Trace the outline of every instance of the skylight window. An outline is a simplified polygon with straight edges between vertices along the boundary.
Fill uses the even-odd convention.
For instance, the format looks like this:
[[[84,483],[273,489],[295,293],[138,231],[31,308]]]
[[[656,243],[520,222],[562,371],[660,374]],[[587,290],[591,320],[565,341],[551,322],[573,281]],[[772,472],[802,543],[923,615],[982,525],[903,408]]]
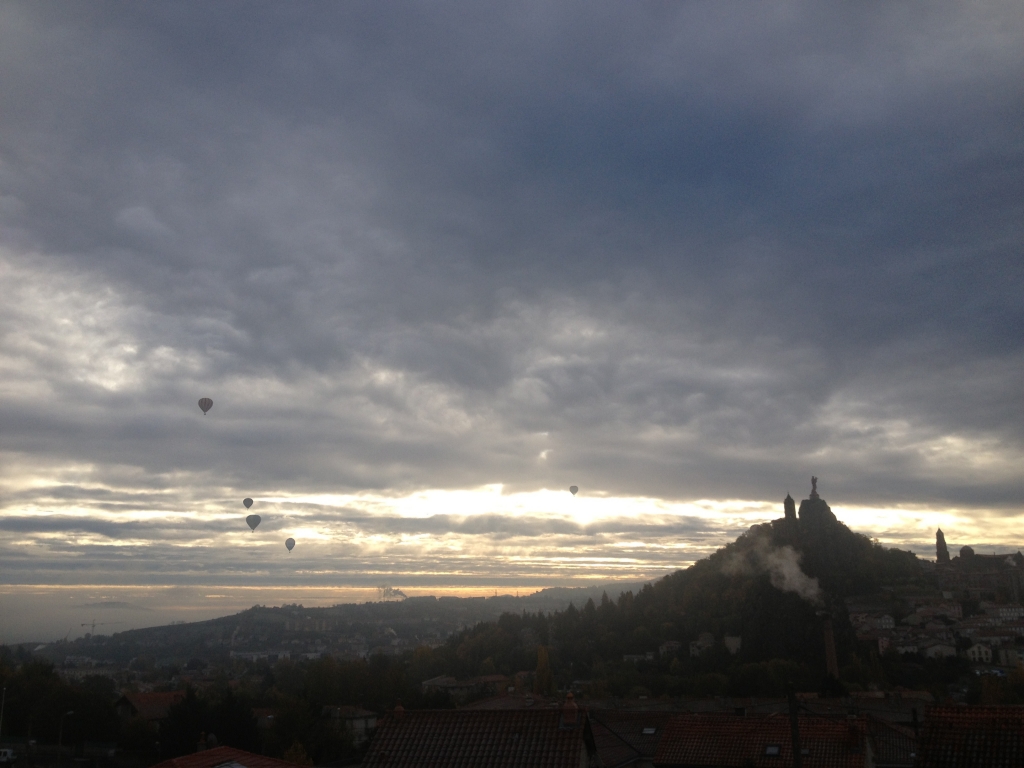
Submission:
[[[642,730],[642,734],[647,735],[652,735],[656,733],[656,727],[644,727]]]
[[[780,745],[767,745],[765,749],[765,756],[779,756],[781,751]]]

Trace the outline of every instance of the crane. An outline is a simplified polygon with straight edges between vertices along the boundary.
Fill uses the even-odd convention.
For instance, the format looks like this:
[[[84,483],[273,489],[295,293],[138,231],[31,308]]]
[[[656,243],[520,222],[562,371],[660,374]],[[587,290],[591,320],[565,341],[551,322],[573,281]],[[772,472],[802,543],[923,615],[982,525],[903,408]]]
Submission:
[[[90,634],[94,634],[96,626],[101,626],[118,624],[122,624],[125,622],[98,622],[94,619],[91,623],[84,623],[79,626],[86,627],[90,627]]]

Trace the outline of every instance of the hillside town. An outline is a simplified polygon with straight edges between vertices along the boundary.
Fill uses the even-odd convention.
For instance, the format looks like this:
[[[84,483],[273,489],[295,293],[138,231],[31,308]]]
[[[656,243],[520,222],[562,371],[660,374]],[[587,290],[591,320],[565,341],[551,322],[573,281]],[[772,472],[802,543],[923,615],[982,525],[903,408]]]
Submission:
[[[929,659],[960,657],[967,659],[976,673],[1001,676],[1024,663],[1024,605],[1020,602],[1024,589],[1024,556],[1020,553],[978,555],[968,544],[962,547],[958,556],[950,558],[943,531],[936,533],[937,558],[932,569],[936,589],[932,591],[891,589],[880,595],[847,598],[848,616],[859,641],[876,645],[878,654],[920,655]]]

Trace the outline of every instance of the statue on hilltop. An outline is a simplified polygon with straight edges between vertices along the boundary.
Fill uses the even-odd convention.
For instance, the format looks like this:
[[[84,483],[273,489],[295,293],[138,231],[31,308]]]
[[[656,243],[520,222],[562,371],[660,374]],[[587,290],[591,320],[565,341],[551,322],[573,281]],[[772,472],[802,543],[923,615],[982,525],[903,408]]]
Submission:
[[[808,499],[802,501],[798,512],[800,521],[810,524],[835,523],[837,519],[825,500],[820,497],[817,490],[818,476],[812,476],[812,489]]]

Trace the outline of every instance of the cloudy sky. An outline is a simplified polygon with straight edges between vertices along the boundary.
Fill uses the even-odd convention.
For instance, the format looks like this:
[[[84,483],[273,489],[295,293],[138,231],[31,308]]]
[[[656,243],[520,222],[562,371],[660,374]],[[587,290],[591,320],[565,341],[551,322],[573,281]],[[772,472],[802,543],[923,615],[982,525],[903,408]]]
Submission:
[[[212,613],[237,605],[354,598],[383,582],[414,592],[490,592],[660,575],[694,561],[754,523],[780,515],[782,496],[806,497],[812,472],[841,520],[885,542],[927,554],[938,524],[952,544],[1017,549],[1024,540],[1024,9],[1019,2],[846,3],[827,10],[818,2],[254,3],[32,3],[0,4],[0,608],[116,601]],[[264,519],[254,534],[243,524],[245,495]],[[195,403],[205,395],[216,403],[205,417]],[[27,618],[16,634],[43,632]]]

